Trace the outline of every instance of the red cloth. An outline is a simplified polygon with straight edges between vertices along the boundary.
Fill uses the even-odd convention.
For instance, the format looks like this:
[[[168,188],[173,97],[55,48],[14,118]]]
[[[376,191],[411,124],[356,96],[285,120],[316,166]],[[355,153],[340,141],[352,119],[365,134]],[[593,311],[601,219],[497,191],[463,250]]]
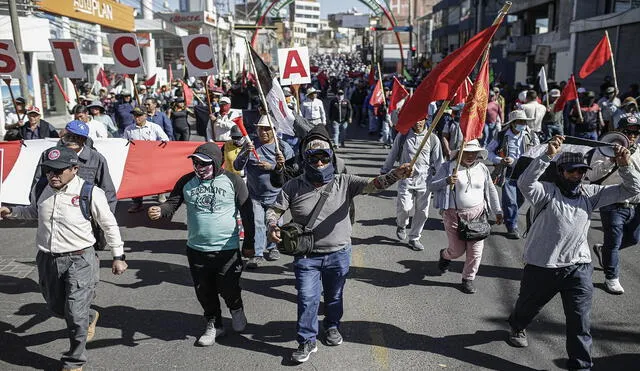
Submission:
[[[583,79],[592,73],[604,64],[610,59],[612,54],[610,45],[606,34],[602,39],[596,46],[592,52],[586,60],[582,66],[579,72],[579,77]]]
[[[384,91],[382,87],[382,83],[380,82],[376,84],[372,94],[370,98],[369,103],[371,106],[379,106],[384,104],[385,102],[384,95]]]
[[[371,66],[370,71],[368,77],[368,82],[369,86],[373,86],[375,83],[375,67],[373,66]]]
[[[191,106],[193,99],[193,92],[184,81],[181,80],[180,82],[182,86],[183,92],[183,96],[185,103],[186,107]]]
[[[106,87],[110,86],[109,81],[103,68],[99,68],[98,75],[97,73],[96,79],[102,86],[106,88]]]
[[[501,117],[502,111],[500,105],[495,101],[490,101],[487,106],[487,112],[485,122],[488,123],[494,123],[498,122]]]
[[[147,79],[144,83],[145,86],[150,87],[154,85],[155,85],[156,81],[157,74],[154,74],[151,78]]]
[[[460,125],[461,130],[464,136],[464,141],[467,142],[481,137],[483,133],[483,129],[485,122],[489,93],[489,70],[488,66],[489,58],[486,58],[479,71],[478,75],[469,95],[466,103],[461,114]]]
[[[399,132],[406,134],[413,125],[427,116],[427,107],[430,102],[451,99],[457,90],[471,72],[480,58],[486,46],[491,40],[502,21],[477,34],[461,47],[442,60],[428,75],[422,82],[400,112],[398,123],[396,127]]]
[[[453,99],[452,100],[451,105],[457,105],[465,102],[467,98],[467,97],[471,91],[473,84],[469,78],[467,77],[457,90],[455,95]]]
[[[397,105],[401,100],[409,95],[409,94],[403,85],[399,81],[396,77],[394,77],[391,96],[389,106],[389,111],[393,111],[397,109]]]
[[[578,95],[575,83],[575,79],[573,73],[567,82],[567,83],[560,96],[556,101],[554,105],[554,112],[558,112],[564,109],[565,104],[569,101],[578,99]]]
[[[320,84],[321,88],[324,88],[328,80],[328,78],[324,71],[321,71],[317,76],[317,78]]]

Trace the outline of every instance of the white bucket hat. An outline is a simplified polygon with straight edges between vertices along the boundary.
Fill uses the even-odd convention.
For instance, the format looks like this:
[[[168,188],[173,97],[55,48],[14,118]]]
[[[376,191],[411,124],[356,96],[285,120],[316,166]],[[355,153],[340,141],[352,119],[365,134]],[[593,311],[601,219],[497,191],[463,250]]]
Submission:
[[[474,139],[464,144],[463,152],[476,152],[478,153],[478,157],[482,159],[487,159],[488,151],[482,147],[477,139]],[[458,151],[456,150],[457,151],[452,151],[451,155],[451,159],[457,157]]]
[[[317,91],[315,88],[311,87],[308,89],[307,90],[306,94],[307,96],[318,92]]]
[[[532,121],[535,118],[529,118],[524,111],[525,110],[514,110],[510,112],[509,117],[509,121],[506,122],[505,125],[509,125],[512,122],[516,120]]]

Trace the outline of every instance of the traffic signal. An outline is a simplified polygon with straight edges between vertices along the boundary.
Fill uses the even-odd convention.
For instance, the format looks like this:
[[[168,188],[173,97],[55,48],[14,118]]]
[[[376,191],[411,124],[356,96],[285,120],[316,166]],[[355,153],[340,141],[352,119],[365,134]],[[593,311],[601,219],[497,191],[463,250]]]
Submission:
[[[415,57],[416,55],[416,46],[412,46],[411,49],[411,57]]]

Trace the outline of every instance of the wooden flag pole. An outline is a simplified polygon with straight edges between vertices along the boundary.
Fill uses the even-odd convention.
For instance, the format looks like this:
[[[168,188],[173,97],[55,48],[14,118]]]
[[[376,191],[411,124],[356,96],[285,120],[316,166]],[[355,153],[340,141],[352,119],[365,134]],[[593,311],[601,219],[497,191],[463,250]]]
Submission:
[[[430,137],[434,129],[448,107],[451,100],[445,100],[441,106],[431,124],[427,130],[427,132],[413,158],[410,163],[411,167],[414,166],[420,154]]]
[[[250,64],[253,72],[256,78],[256,82],[261,100],[266,113],[267,120],[271,129],[272,129],[275,141],[275,151],[277,155],[282,153],[280,149],[275,128],[271,120],[267,103],[260,81],[255,65],[252,54],[251,46],[246,38],[244,38],[245,44],[247,48]]]
[[[293,91],[293,95],[296,101],[296,110],[299,115],[300,113],[300,100],[299,89],[300,85],[298,84],[293,84],[292,83],[291,88]]]
[[[137,78],[137,74],[134,74],[134,76],[132,80],[133,91],[136,102],[139,108],[141,106],[140,95],[139,97],[138,89],[136,83]],[[125,87],[126,85],[126,78],[125,80]],[[128,74],[127,77],[128,78],[129,78]]]
[[[377,63],[378,81],[381,87],[382,88],[380,88],[383,95],[383,106],[386,107],[387,107],[386,101],[386,97],[384,95],[384,86],[382,82],[382,76],[380,67],[379,63]]]
[[[615,65],[613,50],[611,46],[609,35],[607,30],[605,30],[605,34],[609,48],[611,55],[610,54],[613,73],[614,82],[615,94],[617,95],[619,92],[617,79],[617,75]]]
[[[207,100],[208,108],[210,116],[213,112],[212,107],[210,94],[207,81],[207,76],[201,76],[201,80],[202,80],[205,87],[205,89]],[[194,92],[194,96],[196,95]]]
[[[70,78],[76,97],[76,103],[79,104],[83,104],[81,103],[79,98],[80,96],[77,86],[78,79],[72,79]]]
[[[3,80],[7,86],[11,97],[11,101],[15,111],[18,118],[18,124],[20,127],[20,122],[23,121],[23,120],[26,115],[26,106],[25,109],[25,114],[21,117],[20,118],[20,113],[18,112],[15,100],[14,94],[11,88],[11,84],[12,78],[6,78],[8,79],[3,79]]]

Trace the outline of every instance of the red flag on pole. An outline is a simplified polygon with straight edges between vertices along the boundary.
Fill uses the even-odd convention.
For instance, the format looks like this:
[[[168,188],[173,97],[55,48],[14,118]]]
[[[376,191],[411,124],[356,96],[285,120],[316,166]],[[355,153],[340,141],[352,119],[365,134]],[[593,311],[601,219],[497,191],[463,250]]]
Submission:
[[[381,105],[385,103],[384,96],[384,91],[382,87],[382,83],[383,82],[379,81],[376,85],[370,98],[369,103],[372,106]]]
[[[389,111],[393,111],[397,109],[397,104],[403,99],[409,95],[409,94],[403,85],[399,81],[394,75],[393,82],[392,91],[390,99],[389,107]]]
[[[325,72],[323,71],[321,71],[317,76],[317,78],[320,84],[321,88],[324,88],[328,80],[328,78]]]
[[[489,93],[489,71],[488,64],[489,58],[486,58],[482,64],[475,82],[472,87],[470,92],[466,98],[466,103],[461,114],[460,125],[461,130],[464,136],[464,141],[467,142],[481,137],[483,133],[483,129],[485,122]]]
[[[462,84],[457,90],[455,95],[452,100],[451,104],[453,105],[457,105],[465,102],[470,93],[473,86],[473,84],[469,77],[467,77]]]
[[[576,88],[574,75],[572,74],[563,90],[562,91],[560,96],[554,104],[554,112],[558,112],[564,109],[565,106],[568,101],[579,99],[578,98],[577,88]]]
[[[180,80],[180,82],[182,86],[183,91],[183,95],[185,102],[186,107],[191,106],[193,99],[193,92],[184,81]]]
[[[106,88],[107,87],[110,85],[109,81],[103,68],[99,68],[96,78],[96,79],[102,86]]]
[[[156,81],[157,74],[154,74],[153,76],[146,80],[145,79],[144,85],[148,87],[155,85]]]
[[[579,77],[583,79],[592,73],[604,64],[611,58],[612,54],[610,45],[606,34],[602,39],[596,46],[592,52],[586,60],[582,66],[579,72]]]
[[[449,100],[471,72],[480,58],[486,46],[491,40],[497,29],[501,25],[502,21],[484,30],[477,34],[461,47],[442,60],[428,75],[422,82],[400,112],[398,123],[396,127],[399,132],[406,134],[413,125],[427,116],[427,106],[429,102],[440,100]]]
[[[168,75],[169,83],[172,83],[173,81],[173,73],[171,64],[169,64],[169,68]]]
[[[370,69],[370,71],[368,77],[368,82],[369,86],[373,86],[375,83],[375,67],[372,65]]]

